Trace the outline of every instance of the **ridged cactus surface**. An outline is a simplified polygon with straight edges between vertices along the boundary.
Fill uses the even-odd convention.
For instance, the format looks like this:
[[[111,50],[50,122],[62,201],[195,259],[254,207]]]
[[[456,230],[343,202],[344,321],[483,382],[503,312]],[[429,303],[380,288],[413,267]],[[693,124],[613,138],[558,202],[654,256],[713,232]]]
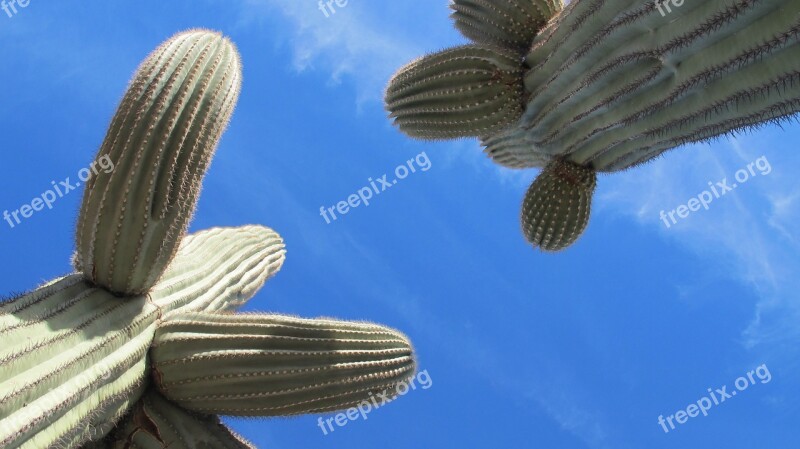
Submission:
[[[562,6],[560,0],[453,0],[450,6],[453,11],[452,15],[456,28],[465,36],[473,41],[513,49],[526,49],[537,33]]]
[[[524,199],[521,219],[523,232],[529,243],[546,251],[559,251],[573,244],[581,235],[588,224],[590,214],[592,197],[596,186],[596,173],[592,170],[563,160],[554,160],[543,171],[530,187]]]
[[[106,155],[115,162],[115,169],[107,173],[101,172],[91,179],[84,195],[77,231],[76,269],[93,282],[119,294],[132,295],[147,292],[157,281],[173,257],[186,230],[199,194],[202,179],[214,153],[218,141],[232,114],[240,88],[240,65],[238,53],[228,41],[209,33],[188,32],[166,42],[142,63],[121,103],[99,152],[98,159]]]
[[[229,315],[190,313],[175,315],[159,327],[151,354],[154,382],[161,394],[188,410],[237,416],[281,416],[332,411],[352,407],[370,398],[370,394],[385,391],[414,374],[414,362],[409,341],[400,333],[380,326],[323,319],[309,320],[277,315]]]
[[[486,115],[499,115],[518,104],[518,98],[524,98],[525,111],[509,126],[497,126],[488,133],[474,122],[453,119],[446,113],[426,121],[425,135],[397,118],[405,106],[387,97],[387,109],[401,130],[412,137],[479,136],[487,154],[497,163],[512,168],[545,167],[554,160],[567,161],[597,172],[613,172],[627,169],[656,158],[667,150],[692,142],[700,142],[790,118],[800,110],[800,2],[792,0],[716,0],[688,2],[672,6],[668,13],[658,2],[622,0],[574,0],[565,7],[541,0],[505,0],[494,2],[475,0],[453,0],[455,26],[473,41],[501,55],[524,48],[526,53],[516,61],[524,88],[523,96],[510,99],[508,104],[492,103]],[[458,98],[448,97],[447,110],[471,107],[476,97],[492,95],[487,86],[476,86]],[[436,60],[454,50],[445,50],[417,62],[413,69],[418,72],[437,70]],[[558,9],[531,35],[532,10],[546,11],[548,6]],[[409,68],[404,66],[390,82],[388,93],[401,88]],[[418,98],[437,97],[437,88],[421,87],[414,93]],[[531,36],[525,43],[516,40],[522,36]]]
[[[224,426],[216,416],[199,414],[187,411],[165,399],[154,390],[150,390],[143,396],[123,422],[118,425],[107,444],[98,444],[93,449],[153,449],[176,448],[218,449],[255,449],[253,445]]]
[[[335,410],[380,389],[394,391],[397,384],[410,379],[415,368],[410,342],[397,331],[377,325],[329,320],[307,320],[263,314],[233,315],[282,265],[286,253],[280,235],[265,227],[217,228],[185,236],[206,168],[235,106],[241,75],[238,53],[232,43],[217,33],[196,29],[175,36],[150,55],[135,74],[97,157],[113,161],[114,172],[95,176],[87,184],[78,224],[74,273],[0,305],[0,448],[245,448],[252,447],[223,426],[216,415],[279,416]]]
[[[488,135],[501,130],[518,121],[524,110],[522,74],[518,55],[512,51],[498,49],[482,45],[467,45],[424,57],[407,65],[395,75],[386,93],[386,102],[392,112],[391,116],[399,127],[411,137],[437,139]]]

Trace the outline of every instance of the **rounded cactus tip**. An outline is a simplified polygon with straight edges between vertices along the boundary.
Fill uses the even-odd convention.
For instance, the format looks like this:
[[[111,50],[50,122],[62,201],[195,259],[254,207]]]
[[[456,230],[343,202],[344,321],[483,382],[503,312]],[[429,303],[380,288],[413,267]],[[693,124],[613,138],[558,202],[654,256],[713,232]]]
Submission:
[[[148,292],[161,276],[175,255],[194,211],[203,178],[222,134],[228,123],[238,98],[241,76],[240,58],[234,45],[219,32],[196,29],[177,34],[162,44],[139,66],[113,119],[94,163],[104,168],[89,179],[84,195],[76,232],[77,249],[73,264],[93,283],[122,296],[133,296]]]
[[[400,130],[411,137],[434,140],[467,137],[480,137],[494,134],[516,123],[524,112],[523,62],[519,54],[502,48],[476,44],[453,48],[423,57],[401,68],[391,79],[385,94],[385,103],[391,117]]]
[[[529,242],[545,251],[560,251],[572,245],[582,234],[587,227],[590,215],[592,198],[596,187],[597,177],[595,169],[557,158],[549,163],[528,189],[523,203],[521,221],[524,235]]]
[[[452,12],[451,16],[455,23],[455,27],[466,37],[475,42],[495,45],[522,51],[529,47],[538,33],[561,8],[561,0],[453,0],[450,5]]]

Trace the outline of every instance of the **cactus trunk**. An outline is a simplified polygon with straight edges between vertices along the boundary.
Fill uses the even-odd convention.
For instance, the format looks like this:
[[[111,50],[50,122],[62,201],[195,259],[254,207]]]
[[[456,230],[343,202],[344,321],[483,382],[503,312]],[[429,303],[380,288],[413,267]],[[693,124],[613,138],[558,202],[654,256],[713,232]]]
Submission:
[[[515,127],[486,140],[487,152],[500,163],[516,167],[539,166],[546,157],[561,157],[581,165],[594,167],[599,171],[618,171],[646,162],[673,147],[710,138],[788,116],[800,111],[800,3],[780,0],[759,1],[733,0],[686,3],[663,17],[655,4],[620,0],[598,1],[584,0],[572,3],[558,20],[536,38],[526,60],[530,68],[525,79],[526,89],[532,94],[526,112]]]
[[[102,289],[94,287],[75,274],[48,285],[3,306],[0,318],[0,337],[5,343],[0,353],[3,375],[0,385],[0,447],[40,448],[45,447],[70,447],[73,443],[104,434],[138,397],[147,378],[145,355],[155,332],[158,308],[139,297],[123,301]]]

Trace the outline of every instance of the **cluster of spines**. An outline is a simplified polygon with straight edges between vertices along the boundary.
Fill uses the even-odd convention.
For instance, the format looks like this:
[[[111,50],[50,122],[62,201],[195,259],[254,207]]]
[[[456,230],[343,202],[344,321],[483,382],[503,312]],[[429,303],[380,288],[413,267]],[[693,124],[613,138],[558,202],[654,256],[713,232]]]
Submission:
[[[116,114],[97,158],[107,157],[114,162],[114,170],[99,173],[88,181],[77,228],[76,268],[93,282],[119,295],[136,295],[146,293],[158,280],[174,256],[190,219],[198,197],[203,176],[237,100],[240,84],[240,63],[237,51],[227,39],[218,34],[201,31],[191,31],[175,36],[150,55],[139,68]]]
[[[370,394],[386,392],[392,397],[397,384],[413,376],[415,368],[411,345],[405,336],[394,330],[382,326],[322,319],[309,320],[277,315],[227,315],[193,313],[172,316],[159,327],[151,354],[154,382],[160,393],[186,409],[198,412],[240,416],[281,416],[332,411],[354,406],[370,398]]]
[[[523,232],[529,243],[546,251],[560,251],[570,246],[582,235],[588,224],[591,208],[591,203],[596,184],[596,173],[591,167],[583,167],[564,160],[555,160],[546,166],[530,187],[523,202],[521,219]]]

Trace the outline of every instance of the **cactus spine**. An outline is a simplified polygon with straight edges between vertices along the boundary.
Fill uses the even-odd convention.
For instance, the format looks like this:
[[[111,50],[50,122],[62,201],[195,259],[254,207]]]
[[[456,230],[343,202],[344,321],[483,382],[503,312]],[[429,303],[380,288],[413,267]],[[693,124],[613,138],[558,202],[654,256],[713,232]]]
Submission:
[[[800,110],[800,3],[788,0],[716,0],[687,2],[664,13],[657,3],[628,0],[575,0],[554,15],[524,47],[528,49],[523,62],[526,111],[511,125],[487,134],[476,132],[489,155],[496,163],[513,168],[543,167],[555,160],[567,161],[598,172],[616,172],[650,161],[668,150],[687,143],[704,141],[723,135],[786,119]],[[520,45],[509,37],[529,33],[530,16],[509,5],[542,5],[542,0],[504,0],[494,9],[476,0],[454,0],[455,11],[480,10],[480,14],[470,13],[470,29],[486,30],[481,34],[465,32],[474,41],[502,46],[511,51]],[[435,132],[442,135],[469,124],[440,122]],[[457,28],[465,29],[464,12],[455,16]],[[393,115],[398,106],[387,101],[387,107]],[[461,105],[470,104],[471,97],[463,96]],[[396,76],[390,83],[390,92],[398,81]],[[428,89],[416,95],[433,94]],[[416,136],[399,124],[403,132]]]
[[[108,175],[101,173],[87,183],[78,226],[75,265],[78,272],[49,283],[27,294],[0,305],[0,365],[0,447],[13,448],[139,447],[144,448],[251,447],[222,426],[212,412],[232,413],[247,408],[249,416],[274,416],[336,409],[374,390],[389,388],[413,375],[414,366],[410,342],[395,331],[381,326],[327,320],[303,320],[267,315],[232,315],[281,267],[285,256],[283,241],[273,230],[259,226],[211,229],[183,238],[195,206],[201,181],[222,132],[234,108],[241,78],[239,58],[234,45],[217,33],[195,29],[175,36],[152,53],[138,70],[113,122],[97,158],[110,158],[116,169]],[[221,398],[218,408],[205,408],[206,414],[196,414],[160,396],[157,387],[190,407],[202,402],[192,400],[192,383],[171,357],[179,352],[197,355],[191,364],[195,376],[222,374],[216,384]],[[343,353],[333,355],[322,348],[363,351],[357,363]],[[258,357],[246,354],[249,343],[269,340]],[[262,391],[289,391],[293,394],[269,396]],[[213,342],[226,350],[215,352],[204,346]],[[228,394],[242,387],[251,394]],[[295,358],[306,367],[289,366]],[[281,343],[299,341],[297,347]],[[340,388],[359,390],[345,393]],[[185,335],[202,336],[186,340]]]

